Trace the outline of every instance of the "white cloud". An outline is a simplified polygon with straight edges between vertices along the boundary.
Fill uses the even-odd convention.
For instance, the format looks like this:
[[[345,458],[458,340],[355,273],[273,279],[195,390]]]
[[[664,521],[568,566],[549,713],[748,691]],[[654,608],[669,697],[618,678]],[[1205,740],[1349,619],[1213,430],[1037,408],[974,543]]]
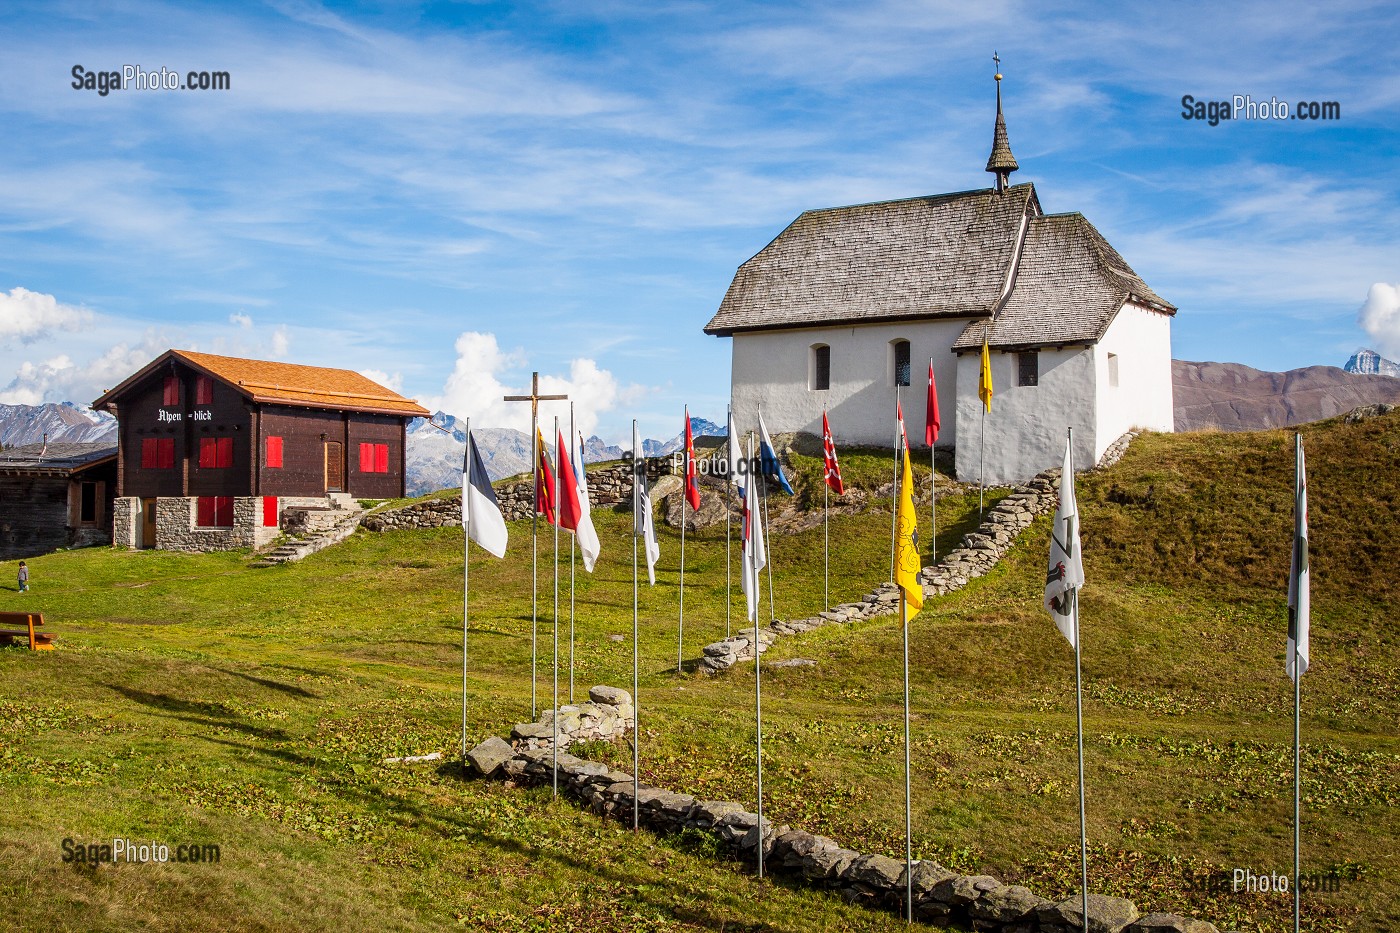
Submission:
[[[253,319],[246,314],[239,312],[235,312],[229,316],[229,322],[243,329],[251,329],[253,325]]]
[[[1393,359],[1400,355],[1400,285],[1378,282],[1371,285],[1365,302],[1358,313],[1358,322],[1376,344],[1375,348],[1384,356]]]
[[[71,359],[63,354],[36,365],[29,362],[22,364],[15,377],[0,393],[0,404],[40,405],[52,399],[49,394],[55,386],[65,382],[74,369]]]
[[[362,369],[361,375],[395,392],[401,392],[403,383],[402,373],[396,372],[391,375],[378,369]]]
[[[520,385],[509,385],[503,379],[521,372],[527,360],[521,351],[502,351],[494,333],[464,332],[456,340],[457,359],[440,395],[423,399],[422,403],[430,409],[443,411],[461,418],[470,417],[474,425],[481,427],[508,428],[529,432],[531,411],[528,402],[505,402],[504,395],[529,395],[531,385],[523,379]],[[576,428],[587,436],[596,431],[600,415],[622,404],[629,404],[646,393],[645,387],[638,385],[622,385],[610,371],[603,369],[592,359],[580,358],[571,361],[568,376],[540,374],[540,394],[568,395],[575,407]],[[551,433],[553,418],[558,415],[562,429],[566,429],[569,412],[568,402],[540,402],[540,427],[547,436]]]
[[[10,344],[14,341],[27,344],[45,338],[55,331],[73,331],[91,322],[92,316],[89,311],[60,303],[53,295],[30,291],[21,287],[15,287],[8,294],[0,293],[0,343]]]

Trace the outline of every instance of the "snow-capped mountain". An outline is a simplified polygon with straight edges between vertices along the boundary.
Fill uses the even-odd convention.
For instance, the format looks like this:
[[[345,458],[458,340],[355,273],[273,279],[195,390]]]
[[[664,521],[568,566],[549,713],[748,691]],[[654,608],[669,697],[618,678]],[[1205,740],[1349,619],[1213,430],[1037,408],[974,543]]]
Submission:
[[[59,403],[47,403],[38,406],[0,404],[0,447],[13,447],[44,442],[46,438],[49,442],[96,443],[116,440],[116,420],[111,415],[67,402]]]
[[[1359,349],[1348,361],[1343,368],[1348,373],[1385,375],[1395,377],[1400,377],[1400,364],[1385,358],[1375,351],[1370,349]]]
[[[684,446],[683,432],[664,442],[648,439],[643,440],[642,445],[645,455],[649,457],[666,456],[679,450]],[[699,417],[691,417],[692,437],[709,436],[718,436],[722,437],[727,435],[727,428]]]

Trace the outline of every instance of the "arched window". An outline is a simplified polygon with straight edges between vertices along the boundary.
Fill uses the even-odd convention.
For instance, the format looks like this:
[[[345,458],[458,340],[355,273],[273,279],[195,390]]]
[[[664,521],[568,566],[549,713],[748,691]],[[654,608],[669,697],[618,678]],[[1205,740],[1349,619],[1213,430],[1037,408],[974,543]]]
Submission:
[[[892,367],[892,379],[895,386],[909,387],[911,382],[910,341],[902,339],[891,341]]]
[[[810,347],[809,366],[809,388],[814,391],[830,389],[830,361],[831,349],[829,345],[817,344]]]

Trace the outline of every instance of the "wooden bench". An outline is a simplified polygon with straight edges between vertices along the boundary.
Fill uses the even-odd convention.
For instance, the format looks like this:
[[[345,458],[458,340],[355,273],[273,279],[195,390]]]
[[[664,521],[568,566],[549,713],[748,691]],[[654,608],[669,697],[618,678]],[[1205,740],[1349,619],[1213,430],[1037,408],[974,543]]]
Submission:
[[[0,612],[0,626],[26,626],[25,629],[0,629],[0,645],[10,645],[15,638],[27,638],[30,650],[53,650],[54,635],[35,631],[43,625],[42,613]]]

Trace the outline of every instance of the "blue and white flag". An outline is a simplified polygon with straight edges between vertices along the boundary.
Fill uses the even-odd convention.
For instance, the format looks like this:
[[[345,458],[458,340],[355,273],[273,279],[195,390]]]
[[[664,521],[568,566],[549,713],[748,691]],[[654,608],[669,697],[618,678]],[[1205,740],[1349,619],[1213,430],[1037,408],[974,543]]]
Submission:
[[[735,484],[739,498],[743,500],[745,493],[743,482],[745,467],[740,465],[743,463],[740,448],[740,436],[737,430],[732,409],[728,413],[728,437],[726,442],[727,452],[727,469],[730,481]]]
[[[655,566],[661,555],[655,532],[652,504],[647,485],[645,458],[634,421],[633,442],[633,460],[635,500],[634,535],[643,539],[647,568],[650,585],[655,585]]]
[[[464,452],[462,510],[462,523],[468,538],[499,559],[504,556],[508,541],[508,534],[503,515],[473,437],[469,431]]]
[[[773,444],[767,430],[761,412],[758,417],[760,436],[760,469],[765,479],[777,484],[789,495],[793,495],[793,490],[783,472]]]

